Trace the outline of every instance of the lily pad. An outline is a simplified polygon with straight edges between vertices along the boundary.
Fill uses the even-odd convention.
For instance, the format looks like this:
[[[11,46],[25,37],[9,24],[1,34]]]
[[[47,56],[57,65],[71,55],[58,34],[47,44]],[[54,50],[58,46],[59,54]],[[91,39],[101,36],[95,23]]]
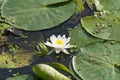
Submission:
[[[72,64],[72,62],[69,63],[69,68],[72,75],[72,77],[73,75],[75,79],[78,80],[82,80],[80,76],[74,71]]]
[[[1,10],[2,8],[2,18],[3,16],[6,20],[6,22],[17,28],[23,29],[26,30],[32,30],[30,31],[39,30],[48,29],[56,26],[60,24],[72,16],[75,12],[76,6],[74,2],[70,0],[34,0],[36,1],[30,0],[6,0],[3,4]]]
[[[36,75],[44,80],[72,80],[70,79],[61,73],[56,70],[52,67],[46,64],[38,64],[34,66],[33,67],[32,69],[33,71]]]
[[[1,6],[5,0],[0,0],[0,8]],[[4,21],[2,19],[1,13],[1,9],[0,11],[0,21]]]
[[[77,27],[73,29],[69,29],[69,34],[71,38],[71,42],[70,40],[71,44],[75,45],[79,48],[80,48],[89,44],[99,41],[101,41],[101,39],[99,39],[91,35],[87,32],[83,29],[85,28],[82,28],[81,24],[80,24],[76,26]]]
[[[103,10],[115,11],[120,9],[120,5],[119,7],[120,3],[120,0],[95,0],[95,4],[97,9],[98,10],[102,11]]]
[[[0,6],[1,8],[2,3],[6,0],[0,0]]]
[[[120,18],[119,13],[115,13],[113,14],[109,14],[98,17],[92,16],[83,17],[81,20],[82,25],[87,32],[94,36],[102,39],[113,40],[120,40],[120,34],[119,36],[120,32],[119,29],[120,31]]]
[[[82,48],[81,47],[81,52],[78,53],[78,55],[74,56],[72,60],[72,65],[75,72],[84,80],[119,80],[120,78],[120,43],[116,43],[112,44],[111,42],[96,42],[98,43],[94,43]]]

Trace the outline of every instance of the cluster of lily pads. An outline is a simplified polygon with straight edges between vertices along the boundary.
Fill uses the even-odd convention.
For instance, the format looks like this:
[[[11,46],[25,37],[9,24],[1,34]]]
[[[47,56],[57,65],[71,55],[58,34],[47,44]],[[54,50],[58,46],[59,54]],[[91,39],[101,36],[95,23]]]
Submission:
[[[120,17],[119,12],[120,14],[120,9],[119,5],[120,1],[119,0],[113,1],[115,0],[94,0],[96,11],[94,11],[94,15],[90,16],[86,16],[81,18],[80,20],[81,24],[77,25],[75,29],[69,29],[69,31],[71,38],[71,44],[74,44],[78,46],[78,50],[77,48],[78,53],[77,55],[73,57],[72,62],[71,60],[70,68],[77,80],[119,80],[120,78],[120,59],[119,61],[120,55],[120,42],[119,44],[120,38]]]
[[[120,2],[119,0],[113,1],[115,0],[35,0],[37,1],[29,0],[0,0],[1,11],[0,20],[0,25],[1,35],[0,37],[2,37],[2,31],[7,28],[16,27],[14,28],[22,29],[28,31],[33,31],[49,29],[59,25],[68,19],[75,13],[81,13],[85,9],[84,5],[87,4],[87,5],[91,10],[96,9],[91,16],[87,16],[80,18],[80,23],[74,28],[69,28],[68,31],[70,38],[71,36],[71,41],[64,36],[60,37],[50,37],[53,39],[50,39],[52,43],[48,42],[47,41],[44,45],[41,41],[37,47],[41,50],[37,53],[39,54],[43,54],[45,55],[54,52],[49,51],[48,47],[47,46],[53,47],[53,49],[57,54],[61,51],[67,54],[69,53],[66,49],[66,45],[68,49],[69,48],[74,47],[69,44],[76,45],[77,47],[73,50],[77,53],[72,59],[69,66],[69,69],[67,68],[63,65],[59,63],[40,64],[36,64],[32,69],[35,75],[36,75],[44,80],[70,80],[72,79],[68,77],[57,71],[57,70],[61,70],[67,72],[67,73],[72,75],[75,79],[80,80],[119,80],[120,78],[120,42],[119,44],[120,38],[120,33],[119,29],[120,23],[120,8],[119,6]],[[6,80],[25,80],[29,79],[30,80],[34,80],[33,76],[25,75],[9,78]],[[65,40],[66,44],[63,44]],[[0,55],[1,56],[2,56],[6,53]],[[70,44],[67,43],[70,41]],[[62,43],[62,47],[60,46]]]

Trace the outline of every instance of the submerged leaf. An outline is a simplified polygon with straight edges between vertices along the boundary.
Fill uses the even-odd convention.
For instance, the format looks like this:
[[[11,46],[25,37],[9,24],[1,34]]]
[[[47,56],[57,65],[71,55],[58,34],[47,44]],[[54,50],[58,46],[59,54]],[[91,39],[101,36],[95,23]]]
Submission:
[[[11,27],[11,26],[5,23],[0,23],[0,37],[2,35],[4,30]]]
[[[119,80],[120,78],[120,64],[119,66],[120,62],[120,43],[116,43],[112,44],[111,42],[96,42],[98,43],[94,43],[82,48],[81,47],[81,52],[79,52],[74,58],[73,56],[72,63],[73,69],[77,75],[78,74],[83,80]]]
[[[16,51],[15,55],[14,53],[9,54],[11,53],[4,52],[0,54],[0,68],[15,68],[22,67],[26,66],[30,64],[34,61],[35,54],[33,53],[29,53],[24,51],[20,49],[18,50],[20,51]],[[22,56],[22,57],[21,58],[21,56]]]
[[[33,76],[27,75],[19,75],[19,76],[7,78],[7,80],[34,80]]]
[[[6,0],[3,4],[1,10],[2,8],[2,17],[4,17],[7,23],[8,23],[17,28],[23,29],[26,30],[38,30],[47,29],[51,28],[60,24],[72,16],[75,12],[75,10],[76,6],[74,2],[69,0],[16,0],[18,1],[14,0]]]
[[[33,71],[36,75],[44,80],[72,80],[70,79],[59,72],[52,67],[48,65],[44,64],[38,64],[34,66],[33,67],[32,69]]]

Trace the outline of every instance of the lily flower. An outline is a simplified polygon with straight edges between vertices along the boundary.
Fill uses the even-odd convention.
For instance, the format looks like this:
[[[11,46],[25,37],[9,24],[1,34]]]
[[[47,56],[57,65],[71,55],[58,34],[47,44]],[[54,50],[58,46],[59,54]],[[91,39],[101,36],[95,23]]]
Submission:
[[[53,51],[57,52],[55,53],[60,53],[61,51],[65,53],[65,54],[69,54],[68,50],[66,49],[71,48],[75,46],[69,44],[70,38],[69,36],[67,39],[65,35],[62,36],[58,35],[57,37],[54,35],[53,34],[50,38],[50,41],[52,42],[48,42],[48,41],[45,43],[44,44],[48,46],[53,48],[52,52]],[[50,51],[49,55],[51,53]]]

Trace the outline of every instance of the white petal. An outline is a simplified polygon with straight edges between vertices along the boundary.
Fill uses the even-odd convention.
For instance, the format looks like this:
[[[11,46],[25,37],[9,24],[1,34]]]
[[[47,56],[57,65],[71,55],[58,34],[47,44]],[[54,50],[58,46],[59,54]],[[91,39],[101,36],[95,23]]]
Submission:
[[[67,44],[70,40],[72,38],[68,37],[65,42]]]
[[[66,45],[66,41],[67,39],[65,35],[64,36],[63,34],[62,39],[65,43]]]
[[[66,49],[62,49],[62,52],[66,53],[64,54],[69,54],[69,53]]]
[[[62,39],[66,39],[66,36],[64,35],[63,34]]]
[[[56,51],[56,53],[60,53],[61,50],[60,49],[56,49],[55,53]]]
[[[63,38],[59,35],[58,34],[57,39],[61,39]]]
[[[51,42],[54,43],[56,39],[56,36],[54,35],[53,34],[50,38]]]
[[[45,42],[47,43],[43,43],[46,45],[52,47],[54,47],[52,43],[48,42]]]
[[[64,48],[68,48],[75,47],[69,44],[68,44],[64,46]]]

